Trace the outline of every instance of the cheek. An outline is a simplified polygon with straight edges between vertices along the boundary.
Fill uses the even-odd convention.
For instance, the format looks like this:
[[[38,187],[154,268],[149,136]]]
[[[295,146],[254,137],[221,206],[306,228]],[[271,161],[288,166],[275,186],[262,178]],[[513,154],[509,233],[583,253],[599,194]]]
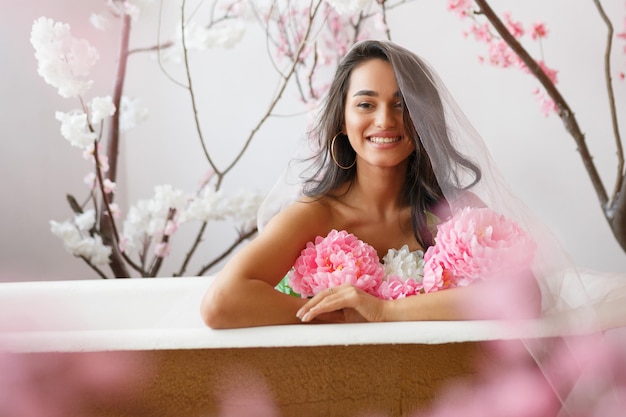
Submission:
[[[344,122],[343,129],[345,133],[352,132],[357,133],[363,130],[367,125],[367,121],[363,117],[359,117],[347,111],[344,116]]]

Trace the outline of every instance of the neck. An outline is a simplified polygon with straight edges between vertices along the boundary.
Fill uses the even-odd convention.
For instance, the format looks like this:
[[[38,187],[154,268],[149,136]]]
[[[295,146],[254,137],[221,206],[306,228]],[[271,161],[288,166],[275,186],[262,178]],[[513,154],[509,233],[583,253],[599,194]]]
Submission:
[[[352,188],[349,194],[353,194],[356,203],[363,207],[367,207],[370,212],[381,216],[385,216],[389,214],[394,214],[401,209],[401,195],[404,184],[406,173],[406,164],[390,168],[383,168],[357,164],[357,168],[356,177]]]

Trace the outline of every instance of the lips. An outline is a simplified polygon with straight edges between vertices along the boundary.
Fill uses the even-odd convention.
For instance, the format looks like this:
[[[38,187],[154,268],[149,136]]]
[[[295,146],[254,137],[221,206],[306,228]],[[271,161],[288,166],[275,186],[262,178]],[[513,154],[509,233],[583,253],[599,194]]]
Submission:
[[[398,142],[403,138],[401,136],[387,137],[379,137],[373,136],[368,138],[369,141],[378,144],[388,144]]]

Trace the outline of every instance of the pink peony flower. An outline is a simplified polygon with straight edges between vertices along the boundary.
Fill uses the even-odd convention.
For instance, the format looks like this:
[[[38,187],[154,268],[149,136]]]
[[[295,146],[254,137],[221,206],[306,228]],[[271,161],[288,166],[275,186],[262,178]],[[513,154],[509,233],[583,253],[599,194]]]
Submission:
[[[427,250],[424,256],[424,276],[423,280],[424,292],[431,292],[458,286],[466,286],[478,279],[490,279],[500,277],[514,277],[529,269],[535,251],[536,245],[529,235],[514,222],[487,208],[466,208],[457,212],[450,220],[439,225],[434,245]]]
[[[396,275],[390,275],[383,281],[380,284],[377,291],[377,296],[382,299],[387,300],[392,300],[420,294],[424,285],[416,279],[411,278],[404,280]]]
[[[374,248],[345,231],[332,230],[326,237],[317,236],[315,243],[309,242],[295,263],[293,269],[288,273],[290,287],[303,297],[310,297],[328,288],[349,283],[371,294],[376,295],[377,289],[384,277],[384,269]]]

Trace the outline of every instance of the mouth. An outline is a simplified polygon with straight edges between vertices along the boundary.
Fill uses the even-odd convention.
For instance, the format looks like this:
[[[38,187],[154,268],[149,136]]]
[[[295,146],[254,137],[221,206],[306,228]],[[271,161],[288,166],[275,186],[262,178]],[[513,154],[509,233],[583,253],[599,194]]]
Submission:
[[[387,137],[382,137],[373,136],[366,138],[371,142],[377,144],[386,144],[395,143],[401,141],[402,137],[401,136]]]

